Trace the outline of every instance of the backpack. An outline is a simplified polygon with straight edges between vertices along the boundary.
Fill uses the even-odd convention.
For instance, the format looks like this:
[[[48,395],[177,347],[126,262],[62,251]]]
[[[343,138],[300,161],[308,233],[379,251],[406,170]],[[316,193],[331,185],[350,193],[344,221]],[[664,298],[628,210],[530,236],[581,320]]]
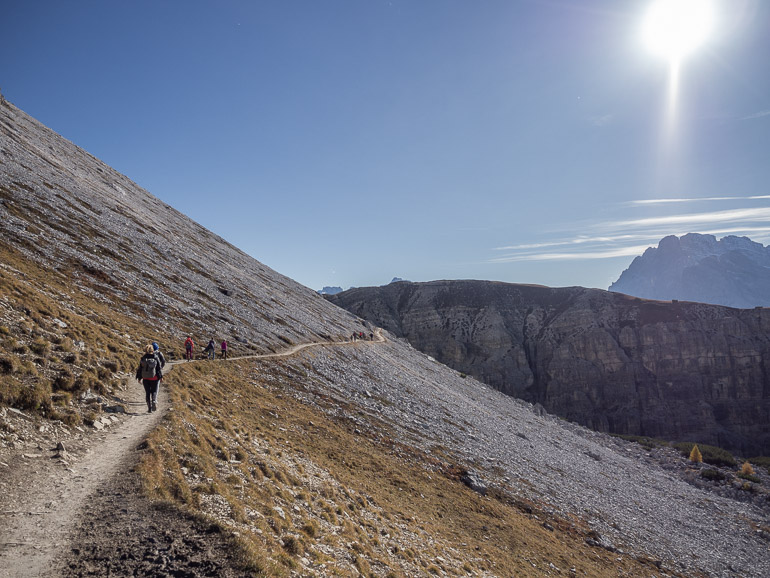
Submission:
[[[156,369],[159,362],[157,358],[153,355],[154,356],[146,356],[142,358],[140,365],[141,371],[141,375],[142,379],[154,379],[156,376]]]

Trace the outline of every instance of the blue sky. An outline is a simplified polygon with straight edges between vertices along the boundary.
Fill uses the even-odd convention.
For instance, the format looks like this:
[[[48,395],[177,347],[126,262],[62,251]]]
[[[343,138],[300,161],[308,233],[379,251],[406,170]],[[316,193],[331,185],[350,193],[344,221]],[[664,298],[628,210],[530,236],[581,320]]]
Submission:
[[[650,0],[466,0],[86,1],[5,0],[0,28],[0,86],[6,99],[270,267],[311,287],[381,285],[396,276],[416,281],[469,278],[563,286],[608,287],[640,252],[666,235],[693,232],[746,235],[768,245],[770,234],[770,3],[757,0],[713,0],[716,15],[711,38],[681,64],[675,113],[670,112],[670,64],[645,48],[640,31]]]

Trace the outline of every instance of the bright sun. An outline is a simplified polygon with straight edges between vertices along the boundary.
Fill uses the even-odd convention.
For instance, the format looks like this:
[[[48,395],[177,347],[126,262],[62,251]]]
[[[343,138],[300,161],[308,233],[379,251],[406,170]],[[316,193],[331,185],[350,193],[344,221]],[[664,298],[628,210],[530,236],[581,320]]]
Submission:
[[[713,24],[713,4],[711,0],[656,0],[648,11],[644,25],[644,37],[649,48],[655,53],[667,59],[673,64],[678,63],[683,58],[694,51],[707,39]]]

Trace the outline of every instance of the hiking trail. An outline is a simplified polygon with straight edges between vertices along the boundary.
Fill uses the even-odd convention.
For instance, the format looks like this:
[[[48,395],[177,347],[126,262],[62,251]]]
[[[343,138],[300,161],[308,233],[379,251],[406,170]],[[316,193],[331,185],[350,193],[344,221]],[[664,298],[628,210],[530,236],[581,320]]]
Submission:
[[[127,484],[108,484],[119,476],[127,478],[136,462],[138,446],[158,424],[169,409],[168,396],[161,384],[157,412],[147,413],[143,386],[130,375],[123,400],[127,410],[120,418],[113,414],[100,418],[97,431],[87,432],[84,427],[69,428],[72,433],[70,439],[58,440],[42,434],[45,425],[38,424],[37,449],[14,449],[0,460],[0,578],[51,576],[57,575],[53,568],[54,561],[74,547],[72,535],[89,503],[106,502],[114,509],[111,513],[115,524],[131,510],[128,504],[134,496],[127,496],[126,492],[139,492],[138,488],[126,488]],[[360,343],[380,343],[386,340],[378,328],[374,340],[302,343],[274,353],[249,355],[212,360],[203,359],[170,361],[166,363],[166,375],[179,363],[284,358],[314,347],[337,347]],[[34,421],[38,419],[10,409],[25,420]],[[64,451],[56,451],[57,441],[63,441]]]

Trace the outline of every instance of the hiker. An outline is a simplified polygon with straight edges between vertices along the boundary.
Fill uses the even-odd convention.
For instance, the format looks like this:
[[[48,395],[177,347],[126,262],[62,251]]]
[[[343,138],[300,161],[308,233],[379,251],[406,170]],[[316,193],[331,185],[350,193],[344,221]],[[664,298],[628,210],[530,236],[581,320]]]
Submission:
[[[208,352],[208,359],[214,359],[215,357],[215,345],[214,341],[212,337],[204,350],[204,353]]]
[[[373,341],[374,337],[374,334],[372,333],[369,334],[370,340],[371,341]]]
[[[227,359],[228,348],[226,340],[221,341],[221,358],[223,359]]]
[[[356,333],[354,331],[352,334],[351,341],[356,341],[357,337]]]
[[[185,342],[186,358],[190,362],[193,358],[194,343],[191,336],[188,336]]]
[[[154,353],[157,357],[160,363],[161,369],[165,368],[166,361],[164,356],[160,350],[157,342],[153,342],[152,345],[154,352]]]
[[[163,377],[160,362],[151,343],[145,347],[145,353],[141,359],[136,374],[137,381],[141,381],[144,387],[146,395],[146,401],[149,413],[157,410],[157,396],[159,388],[159,384]]]

